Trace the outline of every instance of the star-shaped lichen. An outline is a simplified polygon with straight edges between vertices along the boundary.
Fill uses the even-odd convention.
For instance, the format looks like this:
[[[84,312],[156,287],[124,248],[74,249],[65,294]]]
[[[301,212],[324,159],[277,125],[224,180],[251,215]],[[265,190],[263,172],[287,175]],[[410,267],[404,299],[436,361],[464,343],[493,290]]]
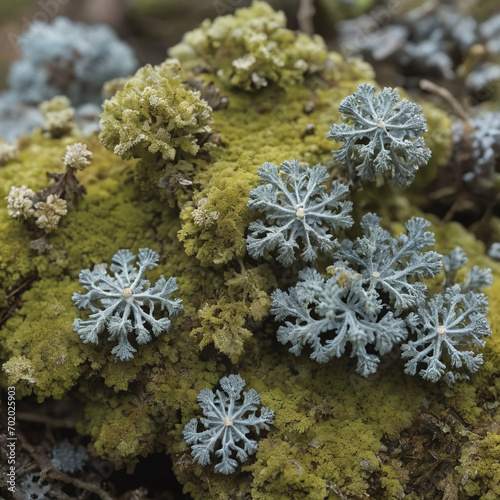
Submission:
[[[434,246],[434,234],[426,229],[431,225],[423,218],[415,217],[406,222],[407,234],[401,233],[395,238],[386,230],[380,226],[381,218],[371,212],[363,216],[361,224],[363,236],[353,241],[346,238],[334,255],[337,260],[333,267],[337,269],[351,268],[360,274],[360,280],[363,284],[365,307],[378,313],[381,309],[380,298],[383,293],[394,303],[395,315],[400,315],[402,311],[416,305],[426,297],[427,286],[418,279],[435,276],[441,269],[441,256],[433,251],[424,252],[423,249]]]
[[[359,274],[354,272],[348,275],[344,272],[337,273],[326,281],[315,269],[306,268],[299,273],[299,282],[287,292],[276,290],[271,296],[273,300],[271,310],[277,321],[288,320],[277,330],[277,340],[284,344],[291,343],[290,352],[298,356],[308,344],[312,349],[311,358],[319,363],[325,363],[335,357],[340,358],[350,345],[350,355],[357,358],[357,372],[364,376],[374,374],[380,362],[379,356],[389,353],[393,346],[406,338],[407,332],[404,321],[400,318],[396,318],[392,311],[380,313],[366,307],[365,294]]]
[[[317,257],[318,251],[322,252],[333,251],[336,246],[336,241],[331,233],[352,226],[353,220],[349,214],[352,208],[352,202],[342,201],[350,192],[346,185],[334,181],[329,193],[325,184],[330,178],[324,166],[318,165],[311,168],[299,165],[299,160],[284,161],[279,168],[271,162],[264,163],[258,170],[261,181],[265,183],[250,191],[249,208],[265,214],[265,221],[259,219],[249,225],[250,234],[247,239],[247,251],[254,258],[266,256],[273,250],[278,249],[277,261],[285,266],[290,266],[296,258],[294,250],[302,246],[301,258],[306,262],[313,262]]]
[[[462,293],[460,285],[453,285],[427,302],[420,304],[416,313],[411,314],[407,319],[407,323],[416,334],[417,338],[402,345],[402,358],[408,360],[406,364],[405,373],[414,375],[420,367],[419,373],[424,379],[435,382],[442,378],[449,384],[454,383],[456,379],[470,378],[460,368],[465,368],[472,373],[476,372],[483,361],[482,354],[474,352],[470,347],[483,346],[485,342],[482,338],[491,334],[486,315],[488,311],[488,302],[486,297],[481,293],[472,292]]]
[[[428,163],[431,153],[420,135],[427,130],[421,106],[404,99],[400,100],[397,89],[386,88],[376,97],[373,85],[365,83],[358,86],[358,90],[340,102],[339,110],[350,123],[331,126],[327,137],[345,143],[340,149],[334,152],[334,159],[347,166],[352,177],[357,174],[362,180],[375,180],[377,173],[389,172],[393,182],[400,187],[411,183],[417,170]]]
[[[238,461],[231,457],[236,451],[236,458],[241,462],[246,461],[249,455],[254,454],[258,447],[257,441],[246,437],[252,427],[258,435],[261,430],[269,430],[269,425],[273,424],[274,412],[265,406],[261,408],[260,416],[255,415],[260,403],[260,396],[253,388],[243,394],[243,401],[240,402],[242,390],[245,386],[245,381],[238,375],[230,375],[219,380],[223,391],[204,389],[198,394],[198,401],[205,416],[200,419],[206,430],[197,432],[198,419],[194,418],[184,427],[183,434],[187,444],[192,445],[192,457],[202,466],[212,463],[210,456],[216,448],[215,454],[221,461],[215,465],[215,471],[226,475],[233,473],[238,465]]]
[[[85,343],[90,342],[97,344],[99,334],[107,329],[111,335],[108,340],[119,342],[111,351],[118,359],[125,361],[133,358],[133,353],[137,351],[128,340],[128,334],[134,331],[138,345],[151,341],[151,333],[156,336],[170,329],[171,321],[167,316],[159,319],[154,318],[155,305],[159,304],[162,311],[166,309],[171,317],[179,314],[183,307],[181,299],[171,299],[171,294],[178,289],[175,277],[167,280],[162,276],[152,288],[148,280],[143,279],[146,270],[157,267],[159,255],[151,249],[139,249],[138,268],[132,264],[136,257],[130,250],[119,250],[113,257],[113,264],[109,267],[115,276],[108,275],[106,264],[97,264],[93,270],[87,269],[80,272],[79,280],[88,293],[83,295],[78,293],[73,294],[73,302],[80,308],[89,308],[92,312],[88,320],[74,319],[74,329]]]

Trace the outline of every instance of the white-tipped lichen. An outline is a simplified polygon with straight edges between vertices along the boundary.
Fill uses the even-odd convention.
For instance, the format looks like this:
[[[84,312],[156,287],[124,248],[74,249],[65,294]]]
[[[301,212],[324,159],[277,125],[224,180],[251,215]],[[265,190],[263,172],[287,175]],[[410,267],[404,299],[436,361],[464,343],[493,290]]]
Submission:
[[[197,204],[197,208],[192,213],[193,219],[195,224],[200,226],[204,226],[206,229],[210,229],[220,216],[219,212],[215,211],[209,211],[204,207],[207,202],[207,198],[201,198]]]
[[[75,111],[71,104],[70,100],[64,96],[57,96],[50,100],[42,102],[39,107],[46,120],[42,123],[41,129],[44,136],[51,138],[59,138],[65,135],[69,135],[74,131],[75,127],[74,115]]]
[[[5,198],[8,203],[7,207],[9,215],[16,219],[27,219],[33,215],[35,211],[33,207],[33,197],[35,193],[29,188],[23,185],[22,187],[12,186],[10,190],[9,195]]]
[[[39,202],[35,204],[35,210],[34,215],[36,219],[36,224],[47,233],[54,231],[58,226],[61,218],[67,214],[67,202],[56,195],[48,195],[46,202]]]
[[[118,155],[125,159],[135,158],[154,159],[158,156],[168,161],[180,160],[184,157],[193,157],[200,151],[200,137],[211,132],[212,119],[210,106],[200,96],[200,92],[192,90],[182,82],[180,64],[176,59],[170,59],[158,66],[146,65],[127,81],[123,90],[117,92],[113,98],[105,101],[101,124],[100,138],[104,145]]]
[[[241,88],[247,91],[257,91],[274,83],[283,86],[301,83],[305,77],[323,69],[328,59],[328,53],[323,39],[317,35],[310,36],[304,33],[295,32],[286,28],[286,17],[282,11],[276,11],[266,2],[256,1],[248,8],[237,9],[234,14],[218,17],[212,21],[207,19],[200,27],[186,34],[181,43],[170,49],[170,55],[177,58],[188,68],[200,68],[213,72],[228,85]]]
[[[9,379],[9,383],[13,385],[23,381],[30,384],[36,384],[35,371],[29,359],[23,355],[12,357],[2,365],[2,369]]]
[[[62,159],[64,165],[75,170],[83,170],[92,163],[93,155],[91,151],[89,151],[87,145],[82,143],[77,143],[67,146],[67,150],[65,155]]]
[[[13,143],[3,142],[0,141],[0,166],[5,165],[7,162],[16,158],[19,152],[19,148],[17,143]]]

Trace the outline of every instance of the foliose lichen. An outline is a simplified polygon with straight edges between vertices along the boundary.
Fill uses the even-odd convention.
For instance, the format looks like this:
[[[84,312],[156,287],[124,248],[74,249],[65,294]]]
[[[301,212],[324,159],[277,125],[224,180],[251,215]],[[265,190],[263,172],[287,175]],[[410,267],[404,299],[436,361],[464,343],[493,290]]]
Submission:
[[[339,110],[345,119],[353,122],[339,125],[332,125],[326,137],[346,143],[334,153],[334,159],[347,166],[349,174],[353,179],[357,176],[363,180],[374,181],[378,175],[388,172],[391,179],[397,186],[411,185],[417,169],[428,163],[432,153],[421,136],[427,129],[421,106],[406,99],[400,100],[398,90],[386,87],[376,97],[374,86],[365,82],[359,86],[357,91],[340,102]]]
[[[66,95],[76,105],[89,102],[100,102],[101,89],[105,82],[113,78],[128,75],[136,68],[137,62],[132,50],[128,45],[118,39],[112,29],[105,25],[90,26],[62,17],[56,17],[52,23],[34,22],[18,41],[21,58],[12,65],[8,79],[11,88],[18,94],[24,102],[39,103],[59,95]]]
[[[44,120],[42,114],[36,107],[43,102],[59,96],[66,96],[75,108],[92,104],[100,104],[102,88],[105,82],[114,78],[128,76],[138,65],[132,49],[126,43],[119,40],[112,29],[105,25],[87,25],[62,17],[56,17],[52,23],[33,22],[23,35],[10,40],[17,43],[21,55],[20,59],[13,63],[8,76],[9,90],[0,93],[0,135],[8,141],[12,141],[40,126]],[[57,129],[58,124],[71,122],[72,118],[68,110],[46,117],[46,129],[48,133]]]
[[[55,467],[64,472],[74,473],[83,469],[84,465],[88,458],[88,455],[83,445],[74,446],[67,441],[63,441],[63,442],[53,447],[50,454],[50,461]]]
[[[201,146],[201,136],[210,132],[212,122],[211,109],[198,92],[190,89],[181,81],[181,66],[177,60],[173,59],[156,66],[146,65],[127,81],[123,90],[119,91],[109,100],[105,101],[101,124],[100,138],[104,145],[126,160],[131,158],[154,159],[158,157],[166,161],[173,161],[196,156]]]
[[[83,310],[89,308],[92,312],[88,320],[74,319],[74,329],[84,342],[98,343],[100,334],[106,329],[110,334],[109,340],[116,340],[117,344],[111,351],[120,361],[131,360],[137,350],[129,342],[128,335],[133,332],[139,345],[147,343],[152,339],[151,334],[157,337],[162,333],[170,331],[171,321],[168,317],[157,319],[154,316],[155,305],[159,305],[161,311],[167,310],[170,317],[178,315],[183,308],[181,299],[172,299],[170,295],[178,289],[175,277],[165,280],[163,276],[152,286],[144,277],[145,272],[156,267],[159,255],[151,249],[144,248],[139,250],[137,269],[132,263],[137,257],[129,250],[119,250],[113,257],[113,264],[109,267],[114,276],[107,275],[106,264],[95,265],[93,270],[85,269],[79,275],[80,282],[89,293],[83,294],[73,293],[74,304]],[[146,326],[152,328],[150,332]],[[147,312],[143,307],[148,308]]]
[[[483,338],[491,334],[486,315],[488,311],[488,300],[483,294],[471,292],[461,293],[460,285],[454,285],[419,307],[418,312],[411,315],[407,318],[407,323],[417,336],[416,340],[411,340],[402,346],[402,359],[409,359],[405,366],[405,372],[412,375],[416,374],[419,363],[423,363],[427,366],[418,372],[424,379],[435,382],[443,377],[446,382],[453,384],[457,379],[462,378],[469,379],[468,375],[452,369],[466,368],[470,373],[475,373],[483,362],[482,354],[475,352],[473,348],[483,347],[485,343]],[[449,360],[447,365],[443,360]]]
[[[337,243],[332,234],[351,226],[353,221],[349,214],[353,204],[344,200],[350,189],[344,184],[334,181],[329,192],[327,192],[325,182],[329,180],[329,176],[324,166],[318,165],[310,168],[300,165],[298,160],[283,162],[280,167],[268,162],[263,164],[258,170],[260,182],[267,182],[250,191],[249,209],[265,214],[265,222],[259,219],[249,224],[249,235],[247,239],[247,250],[252,257],[259,258],[277,249],[278,255],[275,260],[285,266],[289,266],[296,260],[295,251],[300,246],[304,247],[299,257],[305,262],[311,263],[317,259],[319,253],[331,252]],[[299,238],[302,244],[297,243]]]
[[[251,389],[243,394],[243,401],[240,401],[245,382],[239,375],[230,375],[219,380],[222,391],[214,392],[208,389],[202,390],[198,396],[198,401],[203,411],[204,417],[200,418],[205,430],[198,433],[198,419],[194,418],[184,427],[183,434],[187,444],[191,445],[193,459],[203,466],[211,463],[210,455],[214,453],[220,460],[215,466],[214,470],[225,475],[233,473],[240,462],[244,462],[257,451],[258,442],[246,436],[253,429],[258,435],[263,430],[268,430],[273,422],[274,412],[265,406],[260,409],[260,416],[255,415],[260,403],[260,397],[255,389]],[[238,461],[232,458],[234,451]],[[215,451],[217,445],[221,446]]]
[[[311,75],[325,68],[328,58],[328,53],[323,39],[317,35],[309,36],[304,33],[292,31],[286,28],[286,17],[282,11],[275,12],[266,2],[254,1],[250,7],[236,10],[234,15],[221,16],[212,21],[207,19],[202,23],[201,27],[186,34],[181,43],[170,49],[170,55],[177,58],[188,68],[200,67],[215,73],[219,79],[227,85],[241,88],[247,91],[258,91],[274,83],[284,86],[302,83],[306,75]]]

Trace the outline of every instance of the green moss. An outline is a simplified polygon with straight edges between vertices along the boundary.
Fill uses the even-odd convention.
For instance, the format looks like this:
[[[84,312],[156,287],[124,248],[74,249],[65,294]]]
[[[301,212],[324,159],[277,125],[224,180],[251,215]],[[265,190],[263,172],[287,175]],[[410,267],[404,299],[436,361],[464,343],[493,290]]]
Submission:
[[[234,14],[218,17],[213,21],[206,19],[199,28],[185,34],[181,43],[171,48],[169,52],[172,57],[176,57],[188,68],[202,68],[215,73],[226,85],[240,88],[249,91],[256,91],[276,83],[282,86],[302,83],[305,76],[322,70],[328,58],[325,42],[317,35],[312,37],[300,32],[296,33],[286,28],[286,17],[282,11],[275,12],[267,2],[254,1],[250,7],[237,9]]]
[[[23,305],[14,318],[8,321],[2,332],[1,344],[4,350],[17,356],[26,355],[31,366],[34,384],[26,383],[18,386],[21,395],[31,394],[32,389],[41,401],[48,396],[60,398],[74,385],[84,370],[82,365],[86,358],[77,336],[72,330],[74,311],[71,307],[70,299],[74,284],[68,277],[61,280],[46,279],[35,283],[23,296]],[[18,380],[9,377],[9,385],[17,385]]]
[[[30,233],[22,223],[14,220],[8,214],[6,209],[7,203],[5,199],[9,192],[11,187],[25,185],[35,191],[46,186],[46,171],[61,171],[60,159],[64,153],[66,143],[62,141],[44,141],[43,148],[37,142],[41,136],[37,136],[36,140],[26,143],[16,159],[0,169],[1,180],[0,187],[0,231],[2,235],[0,239],[0,280],[1,288],[5,291],[12,291],[37,274],[39,266],[43,266],[39,259],[33,259],[29,246],[31,238]]]
[[[475,497],[481,500],[492,500],[498,497],[498,493],[500,490],[500,436],[497,431],[489,433],[482,439],[477,439],[477,437],[472,437],[471,442],[460,459],[460,465],[457,469],[463,478],[464,490],[469,497]]]
[[[201,99],[199,91],[193,91],[182,81],[181,68],[177,60],[171,59],[157,66],[147,65],[126,81],[123,90],[118,90],[115,95],[104,103],[104,112],[102,116],[100,138],[104,145],[125,159],[141,158],[137,170],[137,180],[143,189],[155,190],[164,193],[160,186],[167,187],[171,184],[170,191],[177,189],[184,178],[182,173],[187,173],[192,167],[191,162],[200,151],[208,149],[210,144],[204,143],[211,130],[211,109],[205,100]]]
[[[341,119],[337,109],[343,97],[357,88],[359,80],[349,81],[346,74],[345,87],[318,88],[314,90],[302,87],[285,91],[276,88],[263,91],[257,96],[251,94],[235,93],[231,95],[229,107],[214,114],[214,129],[220,134],[222,146],[211,151],[211,162],[204,168],[198,168],[193,178],[193,184],[199,188],[192,201],[181,207],[182,228],[178,238],[184,242],[187,254],[196,256],[204,266],[223,264],[245,255],[245,231],[250,221],[257,217],[247,209],[248,192],[258,184],[257,169],[266,161],[277,163],[297,158],[312,165],[321,163],[332,166],[331,151],[332,143],[325,138],[331,122]],[[193,215],[201,199],[207,200],[203,207],[208,213],[216,211],[219,217],[207,228],[205,224],[197,223]],[[314,111],[310,114],[304,113],[304,107],[309,100],[317,103]],[[310,124],[314,125],[315,135],[306,135],[306,128]]]
[[[277,285],[276,281],[268,265],[261,265],[255,268],[249,269],[243,268],[241,272],[229,271],[224,274],[224,284],[223,293],[213,301],[207,302],[199,311],[201,326],[193,330],[192,335],[196,337],[201,337],[200,350],[212,343],[221,352],[229,357],[233,362],[237,362],[244,349],[244,343],[253,336],[246,323],[251,320],[255,326],[268,316],[271,302],[269,294]]]
[[[20,222],[8,217],[4,206],[0,213],[8,235],[12,235],[10,239],[5,240],[0,259],[3,264],[5,277],[1,284],[7,291],[29,278],[28,290],[20,295],[22,306],[6,323],[1,333],[0,342],[6,353],[17,356],[26,355],[33,368],[35,383],[22,386],[20,392],[27,395],[33,391],[41,401],[49,395],[60,399],[88,367],[82,365],[87,360],[98,361],[103,365],[109,361],[109,350],[105,353],[97,346],[84,345],[73,330],[73,321],[78,313],[71,300],[72,293],[81,288],[77,278],[81,269],[106,261],[120,248],[132,248],[136,250],[154,238],[155,205],[158,211],[158,202],[139,201],[140,192],[130,182],[126,188],[118,182],[125,166],[95,142],[89,146],[94,152],[95,164],[80,175],[88,190],[87,196],[76,207],[72,207],[55,234],[49,240],[51,247],[47,254],[38,256],[30,252],[29,245],[33,233]],[[37,189],[44,186],[45,171],[56,171],[54,163],[60,159],[65,148],[66,141],[47,141],[36,135],[34,141],[20,155],[21,167],[32,172],[29,182],[24,179],[21,171],[20,180]],[[17,163],[1,170],[7,181],[3,185],[7,190]],[[27,155],[36,155],[37,161]]]
[[[371,68],[360,61],[345,63],[338,54],[328,53],[332,68],[284,84],[272,85],[252,93],[235,90],[232,83],[209,72],[198,77],[213,84],[229,97],[229,107],[213,113],[212,131],[221,139],[208,153],[166,164],[157,157],[126,162],[106,149],[95,139],[87,141],[95,162],[78,176],[88,193],[77,206],[72,206],[56,231],[49,236],[50,250],[41,256],[28,249],[33,233],[21,222],[7,217],[5,198],[11,185],[26,185],[36,190],[47,186],[45,171],[62,171],[60,159],[75,136],[53,141],[36,133],[23,143],[19,157],[0,169],[0,315],[0,353],[6,365],[0,384],[15,384],[20,397],[33,394],[39,399],[64,397],[84,408],[78,431],[90,437],[96,453],[131,472],[140,458],[156,451],[170,455],[176,476],[195,499],[252,497],[265,499],[340,498],[429,498],[411,464],[429,462],[426,446],[402,451],[404,440],[419,439],[423,431],[421,417],[455,415],[461,430],[433,433],[425,443],[443,442],[442,452],[452,448],[451,476],[460,493],[490,498],[487,493],[498,487],[498,408],[494,403],[500,395],[500,265],[484,256],[484,245],[457,223],[445,224],[431,215],[439,252],[446,253],[459,244],[467,251],[470,265],[491,266],[497,281],[488,291],[492,334],[485,344],[484,364],[469,382],[458,383],[451,389],[402,374],[404,367],[397,351],[385,356],[377,374],[365,380],[354,373],[354,361],[347,356],[321,366],[309,359],[308,352],[297,358],[276,341],[276,326],[268,315],[271,291],[293,284],[298,269],[287,272],[274,263],[255,262],[246,255],[245,238],[248,224],[258,216],[247,209],[248,194],[258,183],[257,169],[268,160],[276,164],[296,158],[311,165],[323,163],[334,177],[343,172],[331,157],[332,142],[325,138],[330,125],[341,120],[337,105],[363,81],[373,82]],[[159,266],[148,275],[153,283],[160,275],[177,277],[185,312],[174,319],[170,332],[139,348],[133,361],[116,363],[105,334],[98,345],[83,344],[73,329],[73,319],[80,314],[71,301],[72,292],[81,291],[78,272],[99,263],[108,263],[119,248],[137,249],[150,246],[161,255]],[[213,467],[195,465],[181,434],[184,425],[199,413],[196,395],[230,373],[238,373],[261,394],[262,403],[275,411],[275,424],[260,440],[257,454],[229,477],[214,474]],[[414,203],[447,155],[450,128],[445,114],[430,105],[424,105],[429,128],[427,140],[433,152],[432,165],[418,173],[416,186],[406,191],[368,185],[352,193],[357,221],[365,211],[377,211],[395,232],[402,230],[405,219],[422,213]],[[179,188],[168,202],[158,195],[157,183],[166,175],[168,183],[179,173],[193,183]],[[439,277],[430,284],[438,291]]]
[[[451,122],[448,114],[428,103],[422,102],[423,113],[427,121],[427,126],[428,130],[423,136],[426,143],[432,153],[431,158],[427,166],[423,168],[416,174],[415,181],[412,186],[413,189],[424,188],[434,179],[440,166],[445,164],[451,152],[452,141],[451,132]]]
[[[365,380],[355,374],[351,362],[345,359],[323,365],[312,362],[306,355],[296,358],[271,346],[274,342],[259,334],[258,345],[253,345],[239,363],[239,374],[261,394],[262,404],[275,410],[275,423],[265,439],[261,437],[255,463],[245,466],[233,477],[232,485],[246,485],[245,472],[252,474],[252,498],[325,498],[325,492],[332,495],[336,491],[349,496],[363,495],[369,488],[369,474],[381,468],[377,455],[384,437],[395,439],[403,429],[409,426],[417,414],[426,390],[419,387],[419,381],[410,377],[394,377],[394,373],[402,368],[399,360],[387,365],[377,376]],[[219,498],[230,498],[224,487],[225,478],[212,473],[211,467],[195,467],[195,473],[199,481],[189,487],[195,498],[203,498],[203,484],[210,483],[212,490],[220,494]],[[393,477],[384,483],[393,489],[402,488],[402,484]],[[184,473],[182,465],[175,468],[181,478]]]

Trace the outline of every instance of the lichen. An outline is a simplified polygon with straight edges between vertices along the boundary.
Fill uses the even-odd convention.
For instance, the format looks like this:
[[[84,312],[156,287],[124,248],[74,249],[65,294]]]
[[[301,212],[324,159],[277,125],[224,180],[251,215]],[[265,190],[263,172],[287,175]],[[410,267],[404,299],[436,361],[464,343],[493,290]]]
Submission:
[[[229,99],[229,107],[212,112],[211,130],[221,138],[216,147],[184,164],[164,165],[126,161],[105,148],[95,137],[87,143],[94,156],[93,166],[77,173],[88,194],[70,210],[50,239],[50,250],[41,256],[29,250],[30,230],[7,214],[7,197],[11,186],[28,186],[35,192],[46,187],[46,172],[64,168],[60,161],[69,145],[81,140],[70,135],[54,139],[37,132],[19,144],[19,155],[0,168],[0,346],[1,361],[24,367],[18,374],[31,380],[9,379],[5,370],[0,375],[2,387],[15,382],[18,397],[62,398],[83,408],[77,430],[90,438],[94,452],[131,472],[141,458],[153,453],[168,453],[178,480],[195,499],[233,499],[237,493],[263,499],[344,497],[394,499],[407,492],[408,498],[427,498],[414,492],[429,476],[412,472],[410,462],[429,463],[426,448],[407,457],[403,437],[418,435],[420,415],[456,414],[468,433],[456,440],[457,457],[451,465],[470,477],[464,485],[453,475],[461,493],[486,496],[499,482],[493,460],[496,456],[498,408],[490,405],[500,396],[500,264],[486,258],[484,245],[458,223],[445,224],[431,215],[438,253],[446,254],[460,244],[470,259],[469,266],[492,267],[496,282],[484,292],[489,296],[492,336],[485,341],[484,363],[468,382],[458,381],[452,389],[403,374],[403,362],[391,352],[382,358],[377,374],[365,379],[355,374],[355,362],[347,357],[327,365],[317,365],[306,356],[292,357],[275,341],[276,326],[269,317],[270,295],[276,287],[294,285],[297,268],[286,272],[274,263],[260,263],[247,256],[245,241],[249,225],[256,216],[247,207],[250,191],[258,185],[257,169],[265,162],[279,163],[296,157],[310,166],[322,163],[334,178],[340,171],[331,158],[332,142],[325,138],[331,123],[340,123],[339,103],[363,82],[374,82],[366,63],[344,61],[338,54],[328,53],[331,67],[323,80],[307,74],[301,83],[271,85],[256,92],[240,92],[213,73],[197,75],[203,82],[212,83]],[[70,296],[79,289],[79,271],[110,260],[119,248],[129,248],[133,253],[147,246],[160,254],[159,266],[150,275],[152,283],[162,275],[177,276],[185,313],[172,321],[171,333],[143,346],[128,363],[114,363],[111,343],[104,338],[99,346],[82,343],[73,329],[75,309]],[[275,423],[267,436],[261,436],[257,453],[228,479],[194,463],[181,434],[185,425],[197,412],[196,396],[203,389],[214,386],[227,373],[237,373],[261,394],[261,404],[275,411]],[[360,221],[362,212],[376,211],[395,235],[403,231],[405,219],[424,216],[414,203],[429,181],[428,165],[416,174],[416,187],[403,195],[387,187],[370,187],[352,194],[355,220]],[[431,172],[445,159],[449,145],[447,115],[431,105],[423,106],[429,130],[425,140],[433,152]],[[159,197],[158,180],[168,173],[165,183],[175,199],[172,204]],[[435,292],[440,291],[443,275],[426,283]]]
[[[24,356],[16,356],[11,358],[1,366],[8,378],[9,384],[12,386],[24,381],[29,384],[35,384],[36,382],[34,376],[34,370],[28,358]]]
[[[192,161],[202,149],[207,149],[206,138],[211,132],[212,110],[206,101],[200,97],[200,92],[192,89],[182,81],[180,64],[176,59],[170,59],[157,66],[147,65],[137,71],[113,97],[104,103],[104,112],[101,118],[101,129],[100,138],[104,145],[125,159],[141,158],[141,169],[158,171],[154,181],[146,184],[149,189],[157,189],[160,177],[165,174],[164,170],[165,166],[183,161]]]
[[[226,85],[241,88],[247,91],[257,91],[275,83],[282,85],[301,84],[305,77],[323,69],[328,58],[325,42],[318,35],[310,36],[300,32],[294,32],[286,28],[286,17],[282,11],[275,12],[266,2],[254,1],[250,7],[238,9],[234,15],[221,16],[212,21],[207,19],[202,23],[201,27],[185,34],[181,43],[170,49],[170,56],[178,58],[187,68],[199,66],[215,73]]]
[[[39,108],[44,117],[44,120],[41,125],[42,133],[49,138],[59,138],[70,135],[76,131],[76,124],[74,119],[75,109],[71,106],[71,102],[66,96],[57,96],[47,101],[44,101],[40,104]]]
[[[9,161],[15,159],[18,153],[19,153],[19,149],[17,143],[9,143],[0,141],[0,166],[4,165]]]
[[[150,329],[155,337],[170,330],[171,322],[168,317],[155,318],[155,308],[165,312],[161,315],[176,316],[183,308],[181,299],[172,299],[171,294],[178,290],[175,276],[166,280],[163,276],[153,285],[144,277],[147,270],[156,268],[159,255],[149,248],[143,248],[139,250],[137,265],[131,264],[137,259],[130,250],[121,249],[113,256],[110,270],[114,276],[108,275],[107,264],[97,264],[92,270],[88,269],[82,270],[79,275],[80,284],[87,290],[86,294],[74,293],[72,298],[76,306],[93,311],[88,320],[74,319],[74,329],[85,342],[99,343],[99,335],[106,330],[110,335],[109,339],[119,342],[111,351],[120,361],[127,361],[133,358],[136,350],[129,341],[129,334],[135,334],[137,344],[145,344],[152,340]]]

